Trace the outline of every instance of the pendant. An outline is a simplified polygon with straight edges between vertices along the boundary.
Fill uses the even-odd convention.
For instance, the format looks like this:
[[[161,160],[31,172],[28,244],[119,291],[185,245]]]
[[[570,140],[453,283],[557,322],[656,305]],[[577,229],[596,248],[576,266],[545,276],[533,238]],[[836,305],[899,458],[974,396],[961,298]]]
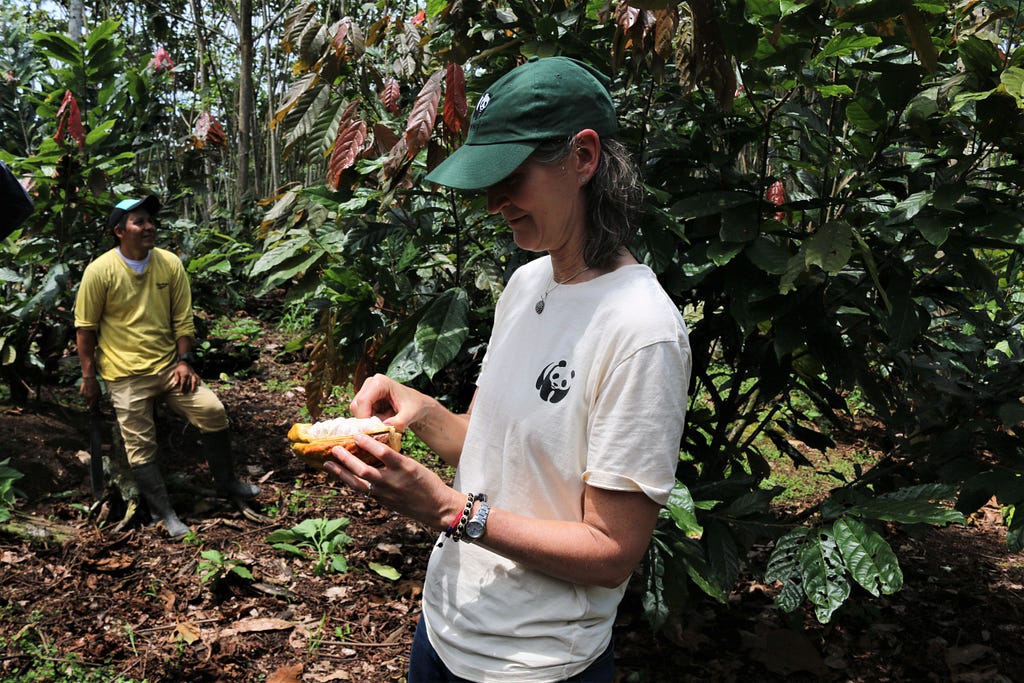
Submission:
[[[545,307],[545,302],[543,299],[539,299],[535,305],[535,312],[539,315],[542,313]]]

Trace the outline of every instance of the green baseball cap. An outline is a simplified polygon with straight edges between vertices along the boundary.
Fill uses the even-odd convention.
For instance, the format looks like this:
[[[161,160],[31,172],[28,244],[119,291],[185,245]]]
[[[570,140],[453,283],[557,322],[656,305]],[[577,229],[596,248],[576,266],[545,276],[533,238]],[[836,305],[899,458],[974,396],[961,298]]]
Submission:
[[[482,189],[499,182],[519,167],[542,142],[573,135],[584,129],[593,129],[601,136],[612,136],[618,131],[618,124],[609,89],[611,79],[581,61],[564,57],[532,58],[497,80],[480,98],[474,110],[466,142],[426,176],[428,181],[462,190]]]

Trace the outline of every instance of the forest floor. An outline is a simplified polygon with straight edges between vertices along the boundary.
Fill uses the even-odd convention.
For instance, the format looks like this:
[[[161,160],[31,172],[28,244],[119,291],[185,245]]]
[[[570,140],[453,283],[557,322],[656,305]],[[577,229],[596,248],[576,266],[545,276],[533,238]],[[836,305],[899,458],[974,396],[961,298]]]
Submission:
[[[203,374],[228,407],[236,449],[251,480],[263,488],[257,503],[267,522],[251,522],[231,506],[203,494],[210,481],[192,428],[163,412],[160,418],[162,461],[179,512],[195,533],[173,542],[152,526],[97,525],[89,514],[88,417],[74,387],[44,386],[24,405],[0,401],[0,457],[23,474],[15,520],[40,519],[69,526],[75,536],[66,542],[31,542],[4,532],[0,539],[0,681],[297,682],[403,682],[432,533],[333,483],[290,456],[287,428],[301,418],[303,359],[287,357],[273,340],[260,339],[255,364],[227,380],[207,371]],[[903,591],[878,599],[858,590],[828,625],[819,624],[809,612],[781,613],[772,603],[776,588],[759,580],[769,548],[756,548],[727,605],[699,599],[681,619],[654,635],[642,617],[639,592],[631,587],[621,607],[615,633],[619,680],[640,682],[909,681],[1004,682],[1024,679],[1024,556],[1008,552],[998,507],[988,505],[965,526],[892,530],[890,538],[905,574]],[[315,574],[313,561],[272,549],[266,536],[312,518],[348,518],[347,572]],[[204,583],[201,552],[219,551],[219,569],[248,568],[251,579],[229,571]]]

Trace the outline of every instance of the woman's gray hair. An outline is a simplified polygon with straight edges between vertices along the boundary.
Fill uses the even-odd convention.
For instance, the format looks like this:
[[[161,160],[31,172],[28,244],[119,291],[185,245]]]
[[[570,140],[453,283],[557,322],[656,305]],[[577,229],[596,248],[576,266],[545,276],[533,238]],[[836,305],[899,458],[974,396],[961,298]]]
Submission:
[[[593,176],[584,186],[587,218],[583,252],[584,261],[589,267],[602,268],[609,266],[614,259],[624,251],[637,230],[637,222],[643,194],[639,171],[628,149],[615,139],[602,139],[598,166]],[[541,164],[557,164],[565,160],[572,151],[576,136],[542,143],[533,153],[532,158]]]

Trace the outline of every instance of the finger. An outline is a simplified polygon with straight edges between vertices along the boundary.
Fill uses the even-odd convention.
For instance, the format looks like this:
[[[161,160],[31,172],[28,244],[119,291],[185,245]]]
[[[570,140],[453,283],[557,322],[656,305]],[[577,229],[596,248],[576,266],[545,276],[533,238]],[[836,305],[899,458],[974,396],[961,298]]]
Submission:
[[[356,445],[367,453],[375,457],[387,466],[394,463],[394,458],[396,454],[389,446],[363,433],[357,433],[353,435]]]

